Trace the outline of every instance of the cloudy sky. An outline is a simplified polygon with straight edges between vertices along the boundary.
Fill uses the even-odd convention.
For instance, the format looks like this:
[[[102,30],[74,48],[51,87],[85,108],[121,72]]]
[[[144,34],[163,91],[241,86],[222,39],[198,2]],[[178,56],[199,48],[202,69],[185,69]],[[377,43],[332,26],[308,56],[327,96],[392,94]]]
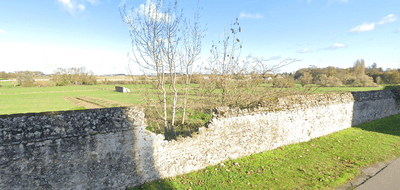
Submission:
[[[202,52],[200,61],[204,61],[209,55],[209,50],[213,41],[220,41],[225,28],[229,26],[238,18],[243,31],[238,36],[243,43],[242,57],[250,53],[270,60],[271,65],[276,64],[286,58],[294,58],[303,60],[281,69],[290,72],[313,65],[320,67],[332,66],[346,68],[351,66],[358,59],[363,58],[368,66],[375,62],[382,68],[400,68],[400,0],[260,0],[201,0],[201,21],[206,30],[206,36],[202,42]],[[139,9],[144,0],[58,0],[30,1],[13,0],[0,2],[0,71],[11,72],[21,70],[33,70],[42,71],[49,74],[59,67],[85,67],[96,74],[127,73],[126,68],[128,64],[127,54],[131,49],[128,27],[122,20],[118,8],[125,4]],[[187,18],[192,19],[192,9],[198,4],[194,1],[178,1],[178,6],[184,9]]]

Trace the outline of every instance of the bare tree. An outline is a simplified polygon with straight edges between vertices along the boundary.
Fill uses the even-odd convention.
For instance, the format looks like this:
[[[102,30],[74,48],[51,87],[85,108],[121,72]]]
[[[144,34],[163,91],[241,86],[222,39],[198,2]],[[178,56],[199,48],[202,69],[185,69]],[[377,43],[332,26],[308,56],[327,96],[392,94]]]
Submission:
[[[300,60],[288,58],[275,65],[268,65],[267,62],[270,61],[263,58],[251,55],[248,55],[244,61],[240,59],[241,50],[243,46],[240,39],[236,35],[242,31],[242,29],[239,25],[238,19],[235,21],[229,30],[225,30],[223,41],[219,41],[216,45],[214,42],[210,51],[211,55],[208,60],[209,67],[207,68],[211,73],[210,77],[214,77],[215,87],[220,89],[221,93],[221,99],[220,101],[222,106],[227,106],[228,101],[232,105],[237,106],[240,104],[244,105],[244,99],[249,96],[257,94],[256,93],[257,88],[264,78],[270,74],[278,72],[280,68],[292,63]],[[211,87],[208,91],[211,93],[215,90]]]
[[[176,0],[172,6],[171,3],[166,4],[165,0],[158,0],[154,5],[151,1],[147,1],[140,9],[131,8],[128,12],[126,5],[120,12],[123,19],[129,26],[132,43],[132,50],[133,58],[130,59],[140,67],[141,71],[146,75],[151,74],[157,74],[156,85],[158,100],[154,100],[152,95],[145,97],[151,106],[155,109],[157,114],[163,121],[165,133],[167,133],[168,127],[168,111],[171,106],[172,112],[171,131],[174,131],[176,112],[178,101],[177,74],[179,67],[183,68],[186,72],[186,81],[184,101],[184,110],[186,109],[187,97],[190,81],[191,69],[200,52],[200,41],[203,36],[198,24],[199,14],[198,9],[195,15],[196,21],[192,25],[183,18],[183,10],[179,11]],[[172,99],[172,103],[169,103],[169,99]],[[184,117],[181,122],[184,123]],[[169,85],[165,82],[169,81]]]
[[[184,52],[180,56],[181,73],[185,75],[184,80],[184,87],[183,108],[182,125],[185,125],[186,110],[191,79],[193,74],[193,70],[194,62],[198,60],[198,56],[201,51],[201,40],[204,36],[204,30],[200,29],[199,23],[200,15],[199,13],[200,9],[198,4],[196,12],[194,16],[194,22],[192,27],[189,20],[187,23],[185,19],[185,21],[182,30],[187,32],[183,32],[183,37],[184,43],[180,52]]]
[[[233,84],[229,81],[233,81],[235,73],[237,76],[241,71],[239,65],[239,61],[242,45],[239,38],[236,38],[236,35],[241,32],[241,28],[239,25],[237,18],[235,22],[228,32],[225,28],[224,36],[224,40],[221,42],[220,40],[217,45],[214,43],[210,51],[211,55],[208,60],[209,67],[208,69],[216,78],[215,82],[217,87],[221,89],[221,102],[224,107],[226,103],[226,98],[230,91],[231,90],[230,85]]]

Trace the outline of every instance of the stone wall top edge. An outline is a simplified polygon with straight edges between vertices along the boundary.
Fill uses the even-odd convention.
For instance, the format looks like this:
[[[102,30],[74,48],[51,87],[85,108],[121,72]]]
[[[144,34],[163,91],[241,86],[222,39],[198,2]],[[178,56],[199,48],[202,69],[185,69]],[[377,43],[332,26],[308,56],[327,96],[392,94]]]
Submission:
[[[71,113],[80,112],[84,113],[85,112],[102,111],[109,110],[123,109],[127,109],[136,108],[134,107],[112,107],[110,108],[99,108],[80,110],[67,110],[55,111],[37,112],[20,113],[10,114],[6,114],[0,115],[0,118],[14,117],[29,116],[36,116],[53,115],[59,115],[65,113]]]
[[[391,90],[374,90],[370,91],[355,91],[350,93],[353,95],[354,99],[356,102],[371,101],[385,99],[395,98],[395,95],[393,91]]]
[[[83,110],[52,112],[47,112],[23,114],[2,115],[0,118],[0,145],[10,145],[23,144],[29,142],[39,142],[47,140],[53,140],[62,138],[83,136],[118,132],[123,131],[131,130],[137,125],[143,123],[144,114],[134,107],[116,107],[112,108],[108,108]]]
[[[235,117],[247,115],[252,114],[259,114],[263,113],[280,111],[298,109],[305,109],[313,107],[330,105],[335,104],[369,101],[394,98],[394,94],[389,90],[377,90],[375,91],[361,91],[353,92],[333,93],[313,94],[299,95],[295,95],[284,97],[280,97],[276,99],[268,99],[265,101],[260,101],[256,106],[245,109],[224,107],[218,107],[213,110],[213,118],[220,118]]]

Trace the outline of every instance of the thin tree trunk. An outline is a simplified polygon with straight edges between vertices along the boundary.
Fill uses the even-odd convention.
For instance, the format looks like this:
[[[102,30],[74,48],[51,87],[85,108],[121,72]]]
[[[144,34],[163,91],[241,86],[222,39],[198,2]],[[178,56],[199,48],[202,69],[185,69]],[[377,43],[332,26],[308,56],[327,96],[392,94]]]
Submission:
[[[163,104],[164,118],[163,118],[164,120],[164,126],[165,134],[167,134],[168,130],[167,112],[167,96],[165,86],[165,79],[164,72],[164,68],[162,65],[162,72],[160,77],[160,81],[163,95],[163,102],[164,106]]]
[[[183,109],[182,124],[183,126],[185,122],[186,108],[187,102],[189,89],[189,85],[190,83],[188,74],[186,74],[186,83],[184,96]]]
[[[171,128],[172,132],[174,132],[174,128],[175,118],[176,112],[177,96],[177,90],[175,85],[176,81],[176,72],[174,72],[172,80],[173,80],[172,83],[173,93],[174,91],[173,104],[172,123]]]

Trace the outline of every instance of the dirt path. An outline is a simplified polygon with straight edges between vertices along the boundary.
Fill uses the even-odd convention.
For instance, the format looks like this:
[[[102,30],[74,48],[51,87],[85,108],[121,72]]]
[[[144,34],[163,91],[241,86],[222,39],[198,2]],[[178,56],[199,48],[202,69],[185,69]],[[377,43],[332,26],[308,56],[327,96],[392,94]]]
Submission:
[[[123,103],[106,99],[102,98],[98,98],[87,96],[77,96],[79,97],[64,96],[63,99],[73,104],[78,107],[84,107],[87,109],[99,108],[114,107],[125,107],[134,106],[131,104]]]
[[[69,96],[64,96],[63,99],[73,104],[78,107],[85,107],[87,109],[102,108],[104,107],[97,104],[95,104],[91,102],[85,101],[81,99]]]
[[[77,99],[85,101],[91,103],[99,105],[105,107],[126,107],[133,106],[133,104],[124,103],[110,100],[102,98],[86,96],[82,95],[80,96],[78,96]]]

